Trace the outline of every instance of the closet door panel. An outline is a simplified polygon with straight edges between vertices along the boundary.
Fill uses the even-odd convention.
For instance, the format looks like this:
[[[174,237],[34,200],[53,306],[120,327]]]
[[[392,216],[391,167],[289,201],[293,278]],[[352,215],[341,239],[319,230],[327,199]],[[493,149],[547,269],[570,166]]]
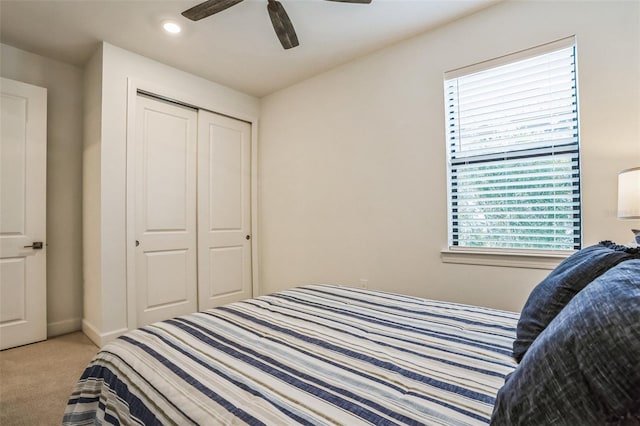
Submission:
[[[229,230],[242,231],[243,223],[243,200],[242,196],[243,172],[243,149],[242,140],[243,136],[241,130],[217,126],[209,126],[209,157],[210,175],[209,184],[210,192],[209,196],[210,226],[210,231],[220,231]]]
[[[136,283],[137,325],[140,326],[168,318],[196,311],[197,307],[196,236],[196,171],[197,111],[146,97],[140,95],[137,100],[135,165],[136,191],[135,197],[136,235]]]
[[[188,288],[188,284],[190,279],[189,268],[189,254],[187,249],[177,250],[149,251],[145,253],[146,262],[145,267],[147,272],[146,291],[147,299],[144,306],[148,309],[154,309],[166,307],[173,304],[183,304],[188,302],[189,293]]]
[[[241,245],[234,247],[230,247],[212,248],[209,253],[209,264],[210,272],[209,277],[210,279],[207,285],[209,292],[208,297],[211,298],[241,293],[243,290],[243,256],[245,251]]]
[[[248,123],[204,111],[199,111],[198,122],[198,276],[199,307],[200,310],[252,297],[251,266],[251,222],[250,191],[251,127]]]

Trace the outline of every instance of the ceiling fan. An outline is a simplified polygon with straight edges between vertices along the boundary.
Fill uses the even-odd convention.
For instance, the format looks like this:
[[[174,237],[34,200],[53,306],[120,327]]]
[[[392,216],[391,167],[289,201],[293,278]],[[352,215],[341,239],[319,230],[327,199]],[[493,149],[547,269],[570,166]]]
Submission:
[[[281,3],[276,0],[268,0],[268,12],[274,29],[284,49],[289,49],[299,45],[298,39],[292,23]],[[217,13],[237,4],[244,0],[207,0],[183,12],[182,15],[191,20],[196,21]],[[326,0],[328,1],[363,4],[369,4],[372,0]]]

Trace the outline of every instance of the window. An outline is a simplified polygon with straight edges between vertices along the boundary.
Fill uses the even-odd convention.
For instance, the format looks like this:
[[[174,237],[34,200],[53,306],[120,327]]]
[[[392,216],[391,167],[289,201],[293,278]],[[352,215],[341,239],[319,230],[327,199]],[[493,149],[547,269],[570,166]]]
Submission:
[[[553,250],[575,250],[581,248],[581,214],[576,55],[575,41],[572,37],[501,58],[445,73],[445,97],[447,136],[449,200],[449,246],[471,248]]]

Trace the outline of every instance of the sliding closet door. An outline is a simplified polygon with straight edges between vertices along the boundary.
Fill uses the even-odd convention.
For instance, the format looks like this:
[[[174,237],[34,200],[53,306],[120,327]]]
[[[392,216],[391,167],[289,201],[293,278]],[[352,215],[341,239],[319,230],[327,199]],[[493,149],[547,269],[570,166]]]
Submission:
[[[251,127],[248,123],[205,111],[200,111],[198,117],[199,134],[198,139],[198,277],[199,309],[202,310],[239,300],[252,297],[251,252],[250,167],[251,151]]]
[[[138,95],[136,104],[135,191],[136,285],[137,325],[140,326],[175,316],[197,311],[196,234],[196,170],[197,114],[195,110]]]

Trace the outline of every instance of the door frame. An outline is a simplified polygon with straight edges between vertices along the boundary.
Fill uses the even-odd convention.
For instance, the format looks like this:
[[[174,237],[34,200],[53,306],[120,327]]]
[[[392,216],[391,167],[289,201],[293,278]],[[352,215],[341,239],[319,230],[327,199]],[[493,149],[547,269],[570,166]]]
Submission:
[[[250,185],[251,199],[251,272],[253,298],[260,295],[258,251],[258,183],[257,179],[258,173],[257,156],[258,146],[258,118],[233,111],[222,110],[204,96],[192,97],[181,91],[151,82],[132,78],[127,78],[127,117],[126,140],[126,220],[126,278],[127,328],[131,330],[137,328],[135,261],[135,209],[130,207],[135,206],[135,162],[133,161],[135,153],[136,112],[138,92],[143,92],[159,99],[182,104],[196,108],[205,110],[251,124],[251,181]]]

